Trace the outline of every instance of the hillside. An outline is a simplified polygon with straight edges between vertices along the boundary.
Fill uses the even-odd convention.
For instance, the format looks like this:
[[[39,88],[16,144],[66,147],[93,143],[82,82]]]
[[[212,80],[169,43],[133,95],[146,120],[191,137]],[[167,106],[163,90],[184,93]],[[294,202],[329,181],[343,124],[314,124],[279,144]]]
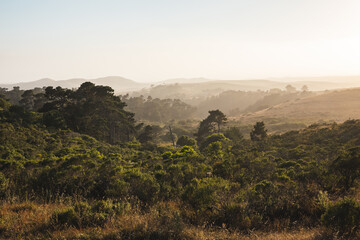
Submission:
[[[317,124],[299,131],[291,131],[280,135],[268,134],[263,123],[255,124],[247,139],[240,131],[240,126],[222,128],[224,135],[211,127],[220,120],[224,123],[225,119],[221,112],[211,111],[206,119],[186,134],[182,124],[171,123],[174,131],[179,137],[175,144],[174,138],[163,138],[163,143],[157,143],[160,133],[155,125],[136,124],[131,113],[124,110],[125,105],[106,87],[87,83],[75,90],[69,90],[64,93],[63,89],[48,90],[44,97],[45,105],[41,112],[27,111],[27,106],[13,106],[0,96],[0,239],[60,239],[134,239],[240,239],[251,231],[260,235],[275,231],[284,231],[309,228],[323,239],[338,233],[338,220],[358,219],[342,231],[359,240],[360,231],[353,229],[360,224],[360,216],[349,215],[360,213],[359,192],[360,120],[347,121],[341,124]],[[345,95],[357,96],[360,89],[333,92],[314,97],[307,97],[303,100],[331,104],[356,102],[358,98],[343,100]],[[350,204],[353,208],[338,217],[332,209]],[[214,238],[206,237],[205,232],[221,236]],[[329,99],[334,99],[334,103],[328,103]],[[187,125],[195,123],[187,121]],[[197,139],[192,138],[196,133]]]
[[[314,96],[307,97],[302,99],[296,99],[253,113],[243,114],[235,118],[244,122],[253,122],[257,120],[274,119],[282,119],[295,120],[309,123],[316,122],[320,120],[341,122],[350,119],[356,119],[360,118],[360,88],[330,91]]]
[[[45,86],[51,86],[55,87],[59,86],[65,88],[71,89],[73,88],[77,88],[83,83],[89,81],[94,83],[98,85],[110,86],[117,92],[132,91],[141,89],[145,87],[149,87],[149,84],[136,82],[132,80],[117,76],[111,76],[107,77],[93,79],[89,79],[79,78],[64,80],[59,80],[57,81],[52,79],[46,78],[35,81],[27,82],[23,82],[11,84],[0,84],[0,88],[6,88],[11,89],[15,86],[19,86],[23,90],[32,89],[37,87],[41,88]]]
[[[7,84],[0,84],[0,88],[6,88],[10,90],[15,86],[19,86],[21,90],[26,90],[36,88],[41,88],[45,86],[51,86],[55,87],[59,86],[70,89],[79,87],[84,82],[89,81],[99,85],[103,85],[112,87],[119,94],[131,92],[133,96],[138,96],[142,95],[146,96],[150,95],[154,98],[178,98],[184,100],[189,99],[210,97],[215,96],[225,91],[266,91],[272,89],[279,89],[284,90],[286,86],[290,84],[300,91],[305,84],[312,91],[335,90],[333,89],[360,87],[360,76],[329,77],[305,78],[258,79],[248,80],[215,80],[203,78],[177,78],[155,83],[143,83],[117,76],[106,77],[94,79],[77,78],[65,80],[55,80],[48,78],[44,78],[36,81]]]
[[[213,80],[201,78],[183,79],[172,79],[156,84],[150,88],[143,89],[132,94],[135,96],[145,95],[144,96],[150,95],[154,98],[179,98],[183,100],[211,97],[219,94],[225,91],[259,91],[257,90],[266,91],[273,89],[279,89],[284,90],[286,86],[290,84],[298,90],[300,90],[305,84],[309,89],[311,91],[319,91],[349,88],[360,87],[360,76],[346,76],[342,77],[295,78],[269,79],[239,80]]]

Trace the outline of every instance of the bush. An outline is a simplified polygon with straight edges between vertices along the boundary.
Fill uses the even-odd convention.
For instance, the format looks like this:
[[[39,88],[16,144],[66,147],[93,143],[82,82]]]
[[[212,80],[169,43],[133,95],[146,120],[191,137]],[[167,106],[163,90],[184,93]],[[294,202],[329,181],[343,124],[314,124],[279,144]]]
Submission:
[[[176,145],[181,146],[196,146],[197,144],[196,140],[192,138],[191,138],[188,136],[184,135],[182,136],[177,140]]]
[[[6,178],[4,174],[0,172],[0,198],[1,198],[5,197],[8,186],[8,184],[9,180]]]
[[[225,136],[226,137],[235,142],[239,142],[243,140],[243,136],[239,128],[235,127],[231,127],[227,129],[224,134]]]
[[[117,214],[119,214],[123,211],[126,206],[119,204],[115,204],[111,201],[107,200],[107,201],[102,200],[96,202],[91,206],[85,202],[80,202],[71,207],[64,209],[56,210],[51,217],[50,221],[53,225],[63,227],[70,227],[70,226],[78,228],[90,226],[98,226],[103,227],[107,221]]]
[[[341,234],[350,235],[354,234],[358,229],[360,224],[360,203],[353,199],[347,198],[346,199],[339,201],[334,204],[330,205],[326,210],[326,212],[322,215],[321,220],[324,226],[328,228],[333,231],[337,231]]]
[[[125,179],[130,185],[130,191],[132,195],[137,197],[140,200],[146,203],[150,203],[154,202],[157,197],[160,190],[160,186],[157,182],[156,179],[153,175],[147,173],[143,173],[138,169],[130,169],[126,174]]]
[[[196,209],[203,209],[215,207],[219,204],[230,190],[230,186],[229,182],[221,178],[213,177],[215,178],[206,178],[199,180],[195,178],[185,189],[183,196],[183,200],[188,202],[190,205]]]
[[[224,224],[229,227],[236,229],[246,230],[250,228],[251,226],[251,220],[247,214],[246,209],[246,207],[240,204],[232,202],[231,202],[224,205],[219,213],[215,222],[217,225],[221,226]]]
[[[227,138],[221,133],[214,133],[205,139],[200,145],[200,150],[202,151],[206,149],[211,143],[218,142],[224,143],[228,143],[230,140]]]
[[[127,207],[127,203],[122,203],[124,204],[118,203],[113,203],[113,201],[109,200],[101,200],[96,202],[95,202],[91,209],[93,213],[94,212],[102,213],[109,217],[112,217],[118,214],[120,214],[124,212],[126,207]]]
[[[80,220],[78,215],[75,211],[73,207],[68,207],[70,208],[55,210],[55,211],[51,217],[50,219],[50,223],[51,223],[58,226],[65,227],[73,226],[74,227],[79,227],[79,220]]]

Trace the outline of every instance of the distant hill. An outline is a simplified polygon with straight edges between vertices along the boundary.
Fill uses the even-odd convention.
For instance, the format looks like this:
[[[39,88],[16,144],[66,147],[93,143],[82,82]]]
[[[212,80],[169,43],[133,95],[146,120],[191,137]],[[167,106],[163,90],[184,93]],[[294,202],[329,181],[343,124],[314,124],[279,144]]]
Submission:
[[[211,80],[203,78],[177,79],[172,79],[159,83],[155,83],[153,87],[145,89],[134,94],[137,95],[150,95],[156,98],[179,98],[183,100],[202,97],[208,97],[220,94],[222,92],[230,90],[237,91],[255,91],[260,90],[264,91],[277,88],[284,90],[287,85],[289,84],[299,90],[305,85],[309,88],[310,91],[320,91],[338,89],[360,87],[360,76],[345,76],[343,77],[329,77],[307,78],[291,78],[273,79],[269,80],[265,79],[243,80]]]
[[[134,95],[149,95],[155,98],[179,98],[183,100],[192,100],[195,98],[205,98],[217,95],[225,91],[255,91],[259,90],[266,91],[272,89],[279,89],[283,90],[289,84],[300,90],[304,85],[308,86],[310,91],[319,91],[346,88],[360,87],[360,76],[328,77],[291,78],[267,79],[241,80],[214,80],[203,78],[179,78],[166,80],[162,82],[152,83],[142,83],[121,77],[117,76],[112,76],[94,79],[89,79],[77,78],[65,80],[55,80],[46,78],[30,82],[23,82],[12,84],[0,84],[0,87],[11,90],[15,86],[19,86],[22,90],[31,89],[38,87],[51,86],[55,87],[59,86],[70,89],[79,87],[83,82],[90,81],[98,85],[105,85],[110,86],[114,89],[116,93],[120,94],[128,92],[134,92]]]
[[[160,82],[161,83],[170,84],[179,83],[177,84],[190,83],[201,83],[206,82],[217,81],[213,79],[201,78],[201,77],[199,78],[178,78],[170,79]]]
[[[269,80],[281,82],[285,82],[294,86],[295,87],[302,87],[300,86],[305,85],[309,86],[310,90],[319,91],[328,89],[327,90],[343,88],[351,88],[360,87],[360,76],[324,76],[320,77],[308,77],[286,78],[277,78],[269,79]]]
[[[89,81],[94,83],[98,85],[104,85],[112,87],[116,92],[120,92],[133,91],[141,89],[145,87],[149,87],[151,85],[149,84],[136,82],[122,77],[114,76],[107,77],[94,79],[85,79],[79,78],[64,80],[59,80],[57,81],[52,79],[46,78],[35,81],[28,82],[24,82],[12,84],[0,84],[0,87],[4,88],[8,88],[10,90],[15,86],[19,86],[20,88],[25,90],[28,89],[32,89],[38,87],[51,86],[55,87],[60,86],[64,88],[70,88],[68,89],[77,88],[83,83]]]
[[[252,113],[242,114],[235,118],[245,123],[265,120],[275,121],[275,119],[290,120],[294,121],[294,120],[306,123],[312,123],[320,120],[341,122],[350,119],[360,119],[360,88],[355,88],[353,89],[338,90],[332,91],[327,91],[321,94],[300,99],[293,100],[268,108]]]
[[[329,76],[309,77],[296,77],[276,78],[268,78],[268,80],[278,81],[283,82],[335,82],[333,83],[340,82],[340,83],[343,82],[347,83],[354,82],[359,82],[360,80],[360,76],[355,76]]]

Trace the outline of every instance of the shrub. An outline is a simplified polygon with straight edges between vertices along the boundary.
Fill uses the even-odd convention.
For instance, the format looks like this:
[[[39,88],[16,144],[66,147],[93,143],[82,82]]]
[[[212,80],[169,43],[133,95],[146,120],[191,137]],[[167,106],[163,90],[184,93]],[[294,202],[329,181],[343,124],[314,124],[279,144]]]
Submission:
[[[0,198],[1,198],[5,197],[7,188],[8,188],[8,182],[9,182],[8,180],[3,173],[0,172]]]
[[[77,228],[91,226],[99,226],[103,227],[109,219],[117,214],[121,213],[126,207],[127,205],[115,204],[111,201],[107,200],[96,201],[92,206],[85,202],[81,202],[77,203],[73,206],[65,209],[56,210],[51,217],[50,222],[54,225],[62,227],[67,227],[72,226]]]
[[[206,178],[199,180],[195,178],[191,183],[187,186],[183,195],[183,200],[189,202],[191,206],[192,206],[196,209],[203,209],[215,207],[222,200],[230,190],[230,186],[229,182],[221,178],[213,177],[215,178]]]
[[[118,214],[120,214],[124,212],[126,207],[128,203],[114,203],[113,201],[109,200],[102,200],[95,202],[91,209],[92,212],[95,212],[102,213],[110,217],[112,217]]]
[[[196,146],[197,144],[196,140],[192,138],[191,138],[188,136],[184,135],[182,136],[177,140],[176,145],[181,146]]]
[[[50,223],[51,223],[58,226],[65,227],[71,226],[75,227],[79,227],[79,220],[80,220],[77,213],[75,211],[73,207],[67,207],[69,208],[56,210],[55,211],[51,217],[50,219]]]
[[[231,127],[227,129],[224,134],[226,137],[235,142],[239,142],[243,140],[243,136],[239,128],[235,127]]]
[[[232,202],[231,202],[224,205],[219,213],[215,222],[217,225],[222,226],[222,224],[227,224],[225,225],[234,229],[239,229],[246,230],[250,228],[251,226],[251,220],[247,214],[245,206],[238,203]]]
[[[197,158],[198,156],[197,152],[192,147],[188,146],[184,146],[178,151],[174,154],[172,156],[173,159],[183,159],[188,161],[193,158]]]
[[[321,220],[325,226],[333,231],[338,231],[340,234],[351,235],[357,231],[359,227],[360,223],[360,203],[353,199],[347,198],[337,202],[329,206],[326,210],[326,212],[322,215]]]
[[[131,194],[135,196],[142,201],[146,203],[150,203],[154,201],[158,196],[158,194],[160,190],[160,186],[157,182],[155,177],[152,175],[147,173],[143,173],[138,169],[132,169],[127,172],[125,176],[125,180],[130,184],[131,188],[130,187]]]
[[[217,142],[221,142],[223,144],[228,143],[230,140],[227,138],[221,133],[214,133],[208,137],[202,142],[200,146],[200,150],[202,151],[208,147],[211,143]]]

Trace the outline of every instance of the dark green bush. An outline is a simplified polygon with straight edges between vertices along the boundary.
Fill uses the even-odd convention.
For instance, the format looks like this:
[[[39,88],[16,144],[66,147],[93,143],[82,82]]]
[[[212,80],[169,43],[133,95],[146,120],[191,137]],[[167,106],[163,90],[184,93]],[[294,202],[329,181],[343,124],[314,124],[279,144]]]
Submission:
[[[339,232],[340,234],[351,235],[355,233],[355,232],[359,230],[360,222],[360,203],[355,200],[350,198],[345,199],[337,202],[331,205],[327,208],[325,213],[321,217],[322,224],[331,230]]]
[[[94,203],[91,209],[92,212],[102,213],[109,217],[112,217],[118,214],[119,214],[123,213],[127,205],[127,203],[114,203],[113,201],[109,200],[101,200]]]
[[[8,184],[9,180],[6,178],[4,174],[0,172],[0,198],[1,198],[5,197],[8,186]]]
[[[224,205],[221,209],[216,219],[215,218],[215,223],[220,226],[224,225],[223,224],[234,229],[238,229],[245,230],[250,228],[251,226],[251,220],[247,214],[247,210],[245,205],[232,202],[229,203]]]
[[[157,197],[160,190],[160,186],[157,182],[155,177],[152,175],[147,173],[143,173],[138,169],[129,169],[125,176],[125,180],[129,183],[131,187],[130,191],[132,195],[137,197],[138,198],[142,201],[148,203],[152,203]]]
[[[127,204],[116,204],[109,200],[102,200],[96,202],[91,206],[85,202],[77,202],[74,206],[64,209],[56,210],[51,217],[50,221],[53,225],[63,227],[68,227],[72,226],[77,228],[91,226],[98,226],[103,227],[106,223],[108,221],[117,214],[119,214],[123,212]]]
[[[188,136],[184,135],[182,136],[177,140],[176,145],[181,146],[196,146],[197,144],[196,140],[192,138],[191,138]]]
[[[67,227],[71,226],[75,227],[79,227],[79,223],[80,219],[78,215],[75,211],[73,207],[68,207],[70,208],[56,210],[53,214],[50,219],[50,223],[57,226],[63,227]]]
[[[221,133],[214,133],[205,139],[200,145],[200,150],[202,151],[207,148],[210,144],[215,142],[228,143],[230,140],[227,138]]]
[[[218,178],[214,177],[215,178],[206,178],[199,180],[194,178],[191,183],[187,186],[183,195],[183,200],[188,202],[194,208],[203,210],[207,208],[218,207],[217,205],[221,202],[226,195],[226,193],[230,191],[230,183],[222,178]]]

